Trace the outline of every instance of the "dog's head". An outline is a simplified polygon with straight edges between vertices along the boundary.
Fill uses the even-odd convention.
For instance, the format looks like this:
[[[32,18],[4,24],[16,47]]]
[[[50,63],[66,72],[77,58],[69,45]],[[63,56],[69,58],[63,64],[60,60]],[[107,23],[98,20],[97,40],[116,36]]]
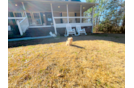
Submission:
[[[73,39],[74,38],[70,37],[69,36],[68,41],[73,41]]]

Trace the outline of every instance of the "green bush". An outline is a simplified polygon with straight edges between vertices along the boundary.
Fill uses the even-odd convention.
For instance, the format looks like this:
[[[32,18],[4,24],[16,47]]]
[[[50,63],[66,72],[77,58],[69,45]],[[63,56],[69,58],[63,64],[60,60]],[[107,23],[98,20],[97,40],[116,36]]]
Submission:
[[[105,21],[100,24],[95,26],[94,29],[95,27],[95,32],[97,33],[98,32],[111,33],[125,33],[125,26],[119,26],[109,21]]]

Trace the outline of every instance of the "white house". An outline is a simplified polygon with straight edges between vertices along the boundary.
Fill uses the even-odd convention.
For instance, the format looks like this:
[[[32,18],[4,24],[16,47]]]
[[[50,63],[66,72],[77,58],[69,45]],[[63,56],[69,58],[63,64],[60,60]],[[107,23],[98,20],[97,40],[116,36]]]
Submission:
[[[86,27],[86,31],[92,33],[93,27],[93,13],[91,13],[91,16],[87,15],[88,16],[84,16],[84,12],[88,9],[90,8],[94,8],[95,5],[97,5],[97,3],[92,3],[80,2],[80,0],[8,0],[8,29],[9,27],[8,31],[11,32],[15,32],[13,35],[17,34],[18,32],[22,37],[29,29],[33,34],[32,30],[36,30],[37,31],[40,29],[44,30],[44,36],[49,35],[50,30],[51,31],[56,34],[58,33],[60,34],[64,34],[65,32],[65,30],[66,24],[70,24],[72,27],[76,27],[76,25],[80,25],[82,27]]]

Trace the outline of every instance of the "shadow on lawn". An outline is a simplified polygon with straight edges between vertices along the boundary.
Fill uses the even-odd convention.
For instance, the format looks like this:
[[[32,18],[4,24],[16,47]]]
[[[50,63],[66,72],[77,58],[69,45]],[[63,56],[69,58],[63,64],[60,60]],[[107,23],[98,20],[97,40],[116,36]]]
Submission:
[[[110,41],[114,42],[121,43],[125,44],[125,34],[90,34],[86,36],[81,35],[83,36],[73,36],[73,41],[80,41],[84,40],[82,41],[86,40],[90,41],[91,39],[91,41],[96,40],[101,40]],[[67,39],[67,37],[56,37],[58,38],[53,38],[39,39],[30,40],[16,41],[8,42],[8,48],[14,47],[25,46],[32,45],[43,44],[56,43],[61,42],[65,42]],[[82,47],[80,47],[76,45],[72,45],[72,46],[80,48],[84,48]]]
[[[74,45],[72,44],[71,46],[83,49],[86,49],[80,46]]]

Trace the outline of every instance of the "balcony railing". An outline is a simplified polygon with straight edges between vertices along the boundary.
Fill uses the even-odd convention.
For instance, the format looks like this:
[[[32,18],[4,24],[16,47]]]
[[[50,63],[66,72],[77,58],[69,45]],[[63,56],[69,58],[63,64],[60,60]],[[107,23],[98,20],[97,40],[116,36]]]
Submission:
[[[54,17],[55,23],[57,24],[68,23],[68,19],[69,21],[69,23],[92,23],[92,18],[90,17]]]
[[[72,27],[75,27],[76,25],[87,26],[92,26],[92,18],[90,17],[54,17],[54,21],[55,23],[53,24],[57,26],[55,27],[66,27],[66,24],[70,23],[68,24],[72,25]]]

